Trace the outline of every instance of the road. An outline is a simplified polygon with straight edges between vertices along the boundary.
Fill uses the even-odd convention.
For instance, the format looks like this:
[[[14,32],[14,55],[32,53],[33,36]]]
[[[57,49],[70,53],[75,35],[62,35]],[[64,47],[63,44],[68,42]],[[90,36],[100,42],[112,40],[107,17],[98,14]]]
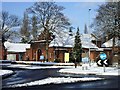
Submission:
[[[92,90],[95,90],[97,88],[113,89],[113,88],[117,89],[119,88],[118,85],[120,82],[119,77],[111,76],[104,76],[88,75],[80,75],[66,74],[62,74],[56,71],[60,70],[58,69],[51,69],[35,70],[26,70],[14,69],[14,70],[16,74],[15,74],[8,78],[2,80],[2,84],[3,88],[2,90],[44,90],[42,89],[57,90],[55,89],[60,90],[61,88],[63,89],[68,88],[72,88],[70,89],[74,90],[78,88],[81,89],[79,88],[83,89],[88,88],[88,89],[92,88]],[[66,84],[52,84],[48,85],[32,86],[28,87],[14,88],[6,88],[6,86],[20,83],[25,83],[37,80],[39,80],[47,78],[48,77],[103,77],[106,79],[104,80],[96,81],[92,82],[94,81],[90,82],[82,82]]]

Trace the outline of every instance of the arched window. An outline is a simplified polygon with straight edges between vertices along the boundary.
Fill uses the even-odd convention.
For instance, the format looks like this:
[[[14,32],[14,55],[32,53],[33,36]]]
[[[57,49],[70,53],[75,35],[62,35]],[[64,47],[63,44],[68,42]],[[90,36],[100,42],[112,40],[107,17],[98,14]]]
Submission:
[[[42,52],[41,49],[38,49],[38,54],[40,54],[41,56]]]

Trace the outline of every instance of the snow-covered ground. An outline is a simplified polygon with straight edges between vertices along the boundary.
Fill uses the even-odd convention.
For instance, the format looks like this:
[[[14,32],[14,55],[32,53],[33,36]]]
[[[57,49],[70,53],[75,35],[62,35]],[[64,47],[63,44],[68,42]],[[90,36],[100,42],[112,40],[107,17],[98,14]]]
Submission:
[[[119,67],[105,67],[105,70],[104,67],[99,67],[95,64],[97,63],[93,63],[93,65],[92,63],[90,67],[89,64],[84,64],[81,66],[77,66],[77,68],[74,67],[76,66],[60,66],[54,65],[56,66],[52,65],[54,66],[48,66],[50,65],[47,66],[33,65],[17,64],[12,64],[6,67],[16,68],[27,69],[41,69],[56,68],[64,68],[58,71],[61,73],[65,73],[78,74],[87,74],[102,75],[111,75],[118,76],[119,75],[118,71],[119,73],[120,69],[117,68]]]
[[[60,63],[48,62],[44,62],[30,61],[14,61],[18,64],[12,64],[7,66],[7,67],[14,68],[28,69],[41,69],[54,68],[69,68],[67,67],[71,68],[69,67],[74,66],[74,63]]]
[[[95,64],[97,63],[92,63],[90,68],[89,64],[84,64],[81,66],[77,66],[77,68],[74,67],[76,66],[41,66],[37,65],[39,66],[32,65],[16,64],[12,64],[7,67],[17,68],[32,69],[39,69],[54,68],[62,68],[64,69],[60,69],[59,72],[61,73],[65,73],[80,74],[88,74],[103,75],[113,75],[117,76],[120,74],[118,73],[120,70],[120,69],[119,69],[116,67],[105,67],[105,71],[104,73],[104,69],[103,67],[99,67]],[[90,81],[101,80],[105,78],[101,78],[94,76],[96,77],[85,77],[81,78],[65,77],[50,77],[40,80],[38,80],[26,83],[17,84],[8,86],[9,87],[17,87],[30,86],[39,85],[54,84],[70,83],[79,82]],[[13,71],[7,70],[0,70],[0,76],[2,75],[9,74],[13,73]]]
[[[17,87],[30,86],[39,85],[52,84],[56,84],[67,83],[80,82],[87,81],[91,81],[100,80],[104,78],[98,78],[94,77],[96,78],[92,77],[79,78],[75,78],[67,77],[68,78],[62,77],[49,77],[45,79],[44,79],[31,82],[27,83],[19,84],[12,85],[7,87]]]
[[[0,76],[9,75],[13,73],[13,71],[11,70],[0,70]]]
[[[105,67],[105,70],[103,67],[99,67],[95,64],[97,63],[91,63],[91,66],[88,65],[90,64],[84,64],[81,66],[77,66],[77,67],[76,69],[74,65],[73,67],[73,63],[59,63],[45,62],[46,63],[39,62],[30,62],[24,61],[20,61],[18,62],[22,64],[13,64],[6,66],[8,67],[15,68],[30,69],[41,69],[56,68],[64,68],[58,71],[61,73],[65,73],[78,74],[88,74],[103,75],[113,75],[117,76],[119,75],[118,71],[119,73],[120,69],[117,68],[119,67]],[[45,64],[45,66],[41,66],[38,64]],[[54,64],[51,66],[49,66],[49,64]],[[36,64],[32,65],[34,63]],[[27,65],[24,64],[26,63]],[[68,66],[63,66],[66,65]],[[31,64],[29,63],[33,63]],[[59,65],[56,65],[57,64]]]
[[[21,64],[26,64],[39,65],[44,65],[48,66],[52,65],[61,66],[71,66],[69,65],[73,66],[75,64],[73,63],[60,63],[50,62],[46,62],[34,61],[15,61],[16,63]]]
[[[118,73],[120,70],[120,69],[119,69],[116,67],[105,67],[105,70],[104,67],[98,67],[95,63],[93,66],[92,64],[90,68],[89,64],[85,64],[82,66],[78,66],[77,68],[73,67],[68,69],[63,69],[59,70],[59,72],[64,73],[78,74],[89,74],[102,75],[113,75],[117,76],[120,74]]]
[[[40,65],[36,66],[34,65],[30,65],[18,64],[12,64],[14,65],[10,65],[6,67],[15,68],[28,69],[42,69],[55,68],[71,68],[73,66],[38,66]]]

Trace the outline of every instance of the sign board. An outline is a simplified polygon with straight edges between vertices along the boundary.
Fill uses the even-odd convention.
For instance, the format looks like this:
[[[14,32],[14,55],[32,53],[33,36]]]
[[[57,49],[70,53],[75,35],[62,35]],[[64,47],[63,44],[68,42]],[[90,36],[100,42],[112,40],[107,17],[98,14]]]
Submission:
[[[103,65],[108,66],[109,66],[109,61],[108,63],[107,55],[106,54],[102,52],[102,53],[99,54],[99,57],[97,61],[97,65],[100,66],[105,66]]]
[[[40,60],[44,60],[44,56],[42,54],[40,57]]]
[[[82,63],[88,63],[89,62],[89,58],[87,57],[83,58],[82,59]]]
[[[100,55],[100,59],[103,60],[104,60],[108,57],[107,56],[105,53],[101,53]]]
[[[65,53],[64,60],[65,62],[69,62],[69,53]]]

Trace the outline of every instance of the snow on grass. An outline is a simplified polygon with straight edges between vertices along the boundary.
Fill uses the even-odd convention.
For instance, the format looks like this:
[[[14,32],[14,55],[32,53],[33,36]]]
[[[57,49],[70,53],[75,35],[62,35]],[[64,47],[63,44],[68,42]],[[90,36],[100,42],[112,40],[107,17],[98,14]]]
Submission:
[[[30,67],[32,65],[28,65],[18,64],[14,64],[7,67]]]
[[[42,66],[30,65],[18,64],[12,64],[14,65],[10,65],[6,67],[15,68],[28,69],[43,69],[56,68],[71,68],[73,66]]]
[[[44,69],[57,68],[65,68],[65,66],[32,66],[30,67],[22,67],[25,69]],[[66,68],[68,68],[67,66]]]
[[[113,70],[106,72],[100,74],[102,75],[111,75],[118,76],[120,71],[120,69],[115,69],[117,70]]]
[[[39,66],[34,65],[30,65],[18,64],[9,65],[8,67],[14,68],[29,69],[33,69],[31,70],[36,69],[42,69],[57,68],[65,68],[58,71],[61,73],[65,73],[78,74],[88,74],[103,75],[113,75],[117,76],[120,74],[118,73],[120,69],[119,69],[116,67],[107,67],[106,66],[105,71],[104,73],[104,68],[102,67],[98,67],[95,62],[93,65],[92,63],[90,68],[89,64],[84,64],[81,66],[77,66],[77,68],[74,67],[76,66],[56,66],[58,65],[52,66],[41,66],[37,65]]]
[[[69,65],[73,66],[75,64],[73,63],[61,63],[49,62],[45,62],[33,61],[15,61],[16,63],[21,64],[26,64],[39,65],[64,65],[69,66]]]
[[[18,84],[7,86],[10,87],[17,87],[30,86],[39,85],[52,84],[56,84],[69,83],[79,82],[84,81],[91,81],[100,80],[104,78],[98,78],[90,77],[80,78],[76,78],[66,77],[68,78],[62,77],[50,77],[45,79],[44,79],[31,82],[28,83]]]
[[[120,74],[118,73],[120,70],[120,69],[119,69],[116,67],[105,67],[105,71],[104,73],[104,68],[103,67],[99,67],[95,65],[91,66],[91,67],[87,65],[83,65],[82,67],[78,66],[77,68],[73,68],[63,69],[59,70],[60,73],[65,73],[78,74],[89,74],[102,75],[113,75],[117,76]]]
[[[0,70],[0,76],[7,75],[9,75],[13,73],[13,71],[11,70]]]

